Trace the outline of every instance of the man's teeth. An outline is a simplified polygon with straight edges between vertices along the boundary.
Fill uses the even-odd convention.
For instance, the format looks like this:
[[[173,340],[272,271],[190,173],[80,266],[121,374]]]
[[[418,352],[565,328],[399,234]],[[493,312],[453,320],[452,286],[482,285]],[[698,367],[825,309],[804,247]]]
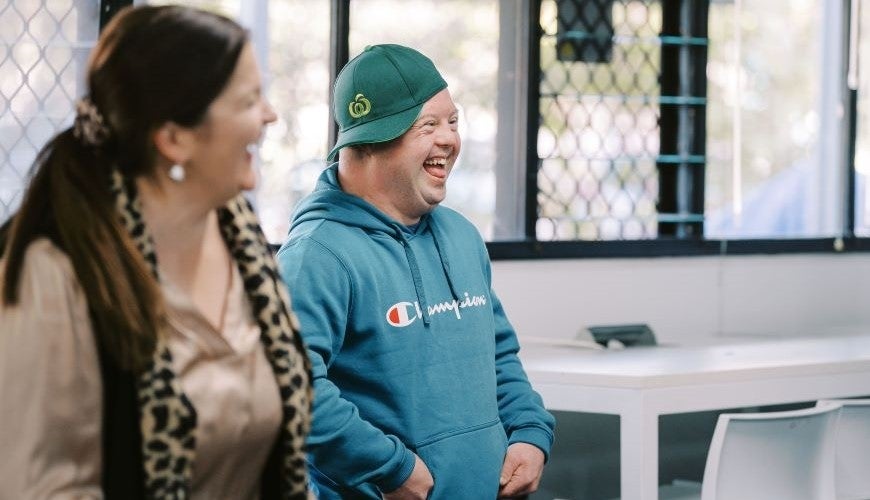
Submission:
[[[435,159],[428,159],[424,161],[424,165],[433,166],[445,166],[447,161],[446,158],[439,158]]]
[[[248,144],[246,147],[247,152],[252,155],[255,155],[258,149],[258,145],[255,143],[251,143],[253,144]]]

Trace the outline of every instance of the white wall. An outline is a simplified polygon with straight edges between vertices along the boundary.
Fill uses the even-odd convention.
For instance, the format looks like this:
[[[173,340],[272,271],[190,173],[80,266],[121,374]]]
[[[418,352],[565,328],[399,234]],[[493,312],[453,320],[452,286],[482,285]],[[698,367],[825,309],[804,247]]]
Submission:
[[[611,324],[646,323],[652,327],[660,343],[692,344],[725,341],[744,336],[758,337],[837,333],[870,332],[870,254],[808,254],[796,255],[656,258],[644,259],[591,259],[494,262],[494,286],[520,336],[552,337],[571,340],[583,326]]]

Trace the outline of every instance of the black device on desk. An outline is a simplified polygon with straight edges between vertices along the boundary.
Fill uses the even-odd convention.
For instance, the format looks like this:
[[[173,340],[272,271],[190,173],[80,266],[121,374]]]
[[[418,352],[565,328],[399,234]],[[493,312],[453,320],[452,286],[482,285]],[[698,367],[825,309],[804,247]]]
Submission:
[[[606,347],[611,347],[616,343],[620,344],[625,347],[640,346],[652,346],[657,345],[657,341],[653,332],[647,324],[627,324],[624,325],[591,326],[587,328],[596,343]]]

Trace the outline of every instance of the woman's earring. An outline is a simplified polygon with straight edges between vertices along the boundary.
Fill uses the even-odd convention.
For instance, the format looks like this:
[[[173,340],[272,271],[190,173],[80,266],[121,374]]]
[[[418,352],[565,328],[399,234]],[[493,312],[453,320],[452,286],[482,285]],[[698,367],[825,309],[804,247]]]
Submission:
[[[184,181],[186,174],[185,170],[183,166],[179,164],[173,164],[168,171],[168,175],[170,179],[174,181],[179,183]]]

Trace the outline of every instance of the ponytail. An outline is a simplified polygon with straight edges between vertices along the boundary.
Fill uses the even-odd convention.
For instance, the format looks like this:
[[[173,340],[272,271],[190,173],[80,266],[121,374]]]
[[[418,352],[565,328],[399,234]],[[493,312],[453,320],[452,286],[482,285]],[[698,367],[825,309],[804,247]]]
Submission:
[[[97,341],[107,354],[122,370],[139,372],[152,357],[160,324],[165,320],[165,308],[157,281],[149,271],[145,261],[120,223],[109,188],[111,163],[103,149],[85,145],[74,136],[72,129],[68,129],[53,138],[39,154],[34,164],[34,175],[19,209],[0,231],[0,248],[5,260],[5,278],[0,291],[0,303],[8,307],[18,304],[21,275],[27,248],[36,238],[47,237],[68,256],[87,301],[90,316]]]

